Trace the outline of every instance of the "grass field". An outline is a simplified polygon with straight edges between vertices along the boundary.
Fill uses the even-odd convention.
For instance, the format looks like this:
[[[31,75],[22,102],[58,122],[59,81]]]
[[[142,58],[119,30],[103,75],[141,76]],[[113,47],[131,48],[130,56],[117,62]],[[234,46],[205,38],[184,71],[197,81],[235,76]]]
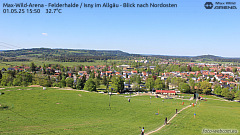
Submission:
[[[131,98],[131,102],[129,103],[125,95],[111,95],[111,110],[109,106],[109,96],[104,94],[67,90],[62,90],[50,88],[46,90],[42,90],[42,88],[26,88],[16,87],[12,88],[1,89],[0,91],[5,93],[4,95],[0,95],[0,105],[9,105],[9,109],[0,109],[0,134],[105,134],[124,134],[128,135],[133,134],[139,134],[141,127],[145,127],[146,132],[156,129],[164,123],[165,116],[169,118],[175,114],[175,109],[179,110],[194,101],[184,101],[186,105],[181,105],[182,100],[172,99],[151,98],[148,96],[135,96]],[[215,99],[219,99],[211,96],[203,96],[207,98],[207,101],[199,101],[197,106],[188,108],[179,114],[169,124],[159,131],[153,134],[169,135],[174,134],[202,134],[202,129],[235,129],[240,130],[240,104],[236,102],[229,102],[217,100]],[[160,115],[154,115],[159,111]],[[196,114],[196,118],[193,117],[195,112]]]
[[[112,65],[110,64],[114,62],[117,63],[124,61],[127,61],[125,60],[109,60],[105,61],[101,60],[95,60],[95,62],[64,62],[50,61],[46,61],[33,58],[32,57],[31,61],[21,62],[0,62],[0,69],[5,68],[7,68],[15,66],[20,66],[24,64],[24,65],[28,65],[28,66],[33,62],[38,66],[43,66],[45,64],[61,64],[61,65],[69,67],[81,65],[88,66],[107,65],[105,64]]]
[[[217,98],[210,96],[202,96],[206,98],[207,101],[200,101],[196,107],[192,107],[181,113],[174,119],[168,125],[158,132],[154,133],[157,135],[158,134],[164,135],[175,134],[192,134],[196,135],[201,134],[203,129],[229,129],[238,130],[239,133],[240,131],[240,103],[234,102],[230,102],[215,100],[213,99],[217,99]],[[194,113],[196,113],[196,117],[194,119]]]
[[[0,134],[92,134],[124,134],[128,135],[133,134],[140,134],[141,127],[145,127],[146,132],[155,129],[164,123],[164,118],[174,115],[176,109],[180,110],[188,104],[181,105],[182,100],[169,99],[165,99],[157,98],[146,96],[136,96],[131,98],[130,104],[127,97],[117,95],[111,96],[111,110],[109,107],[109,96],[104,94],[67,90],[61,90],[50,88],[43,90],[40,88],[25,88],[18,87],[14,88],[8,88],[0,90],[6,94],[0,96],[0,104],[9,106],[10,109],[0,110]],[[159,108],[159,115],[155,115],[158,111]]]
[[[97,61],[97,60],[94,62],[63,62],[49,61],[33,60],[34,61],[23,62],[25,63],[21,62],[1,62],[0,65],[1,70],[2,68],[6,68],[16,66],[21,66],[22,64],[30,66],[28,65],[32,64],[30,63],[33,62],[38,66],[43,66],[45,64],[61,64],[61,65],[70,67],[75,66],[81,65],[88,66],[106,65],[106,62],[98,60],[100,61]]]

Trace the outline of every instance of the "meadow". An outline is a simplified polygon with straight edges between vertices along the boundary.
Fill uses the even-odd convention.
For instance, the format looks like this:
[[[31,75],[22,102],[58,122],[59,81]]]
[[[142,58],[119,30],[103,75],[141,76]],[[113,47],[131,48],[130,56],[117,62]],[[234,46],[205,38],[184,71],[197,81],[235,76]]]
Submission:
[[[0,105],[6,105],[10,108],[4,109],[0,109],[0,134],[92,134],[124,134],[128,135],[135,134],[140,134],[140,129],[144,126],[146,132],[153,130],[162,125],[166,116],[169,118],[175,114],[175,109],[181,110],[180,109],[190,104],[190,101],[186,101],[185,105],[181,105],[182,100],[172,99],[163,99],[154,97],[150,98],[150,95],[142,96],[137,96],[131,97],[131,102],[127,102],[129,97],[125,97],[125,95],[111,95],[111,101],[109,95],[89,92],[48,88],[44,90],[41,88],[20,87],[10,88],[1,89],[0,92],[4,92],[4,94],[0,96]],[[155,114],[159,111],[159,115]],[[109,100],[110,102],[110,108],[109,105]]]
[[[202,134],[203,129],[227,129],[238,130],[238,135],[240,131],[240,103],[238,102],[232,102],[221,100],[222,99],[218,100],[216,99],[220,99],[213,96],[208,96],[200,95],[207,99],[205,100],[207,101],[199,101],[197,105],[197,106],[189,108],[178,115],[166,126],[161,130],[160,131],[155,133],[156,135],[159,134],[163,135],[176,134],[191,134],[198,135]],[[195,119],[194,117],[194,113],[196,113]]]
[[[64,62],[50,61],[46,61],[35,59],[31,60],[33,61],[19,62],[18,61],[12,62],[1,62],[0,65],[1,70],[3,68],[7,68],[17,66],[21,66],[23,65],[28,66],[33,62],[38,66],[43,66],[45,64],[61,64],[61,65],[70,67],[75,66],[82,65],[86,66],[84,65],[90,66],[105,65],[106,65],[106,62],[105,62],[101,60],[97,60],[94,62]]]
[[[21,65],[29,66],[33,61],[35,65],[39,66],[43,66],[45,64],[62,64],[60,65],[70,67],[82,65],[86,66],[90,66],[107,65],[111,65],[113,63],[120,63],[125,61],[129,62],[129,60],[96,60],[93,62],[65,62],[51,61],[47,61],[34,58],[33,58],[31,59],[29,60],[31,61],[27,61],[21,62],[22,61],[6,62],[0,62],[0,69],[5,68],[7,68],[17,66],[23,66]]]

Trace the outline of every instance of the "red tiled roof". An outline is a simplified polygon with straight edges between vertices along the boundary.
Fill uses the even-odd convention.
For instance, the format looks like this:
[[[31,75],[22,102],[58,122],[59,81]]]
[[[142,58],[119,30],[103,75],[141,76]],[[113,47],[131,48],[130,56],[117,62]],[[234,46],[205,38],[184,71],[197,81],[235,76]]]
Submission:
[[[189,73],[195,75],[195,72],[191,72]]]
[[[156,93],[177,93],[173,90],[156,90]]]
[[[132,73],[139,73],[135,70],[133,70]]]
[[[212,72],[210,72],[210,75],[216,75],[216,73]]]

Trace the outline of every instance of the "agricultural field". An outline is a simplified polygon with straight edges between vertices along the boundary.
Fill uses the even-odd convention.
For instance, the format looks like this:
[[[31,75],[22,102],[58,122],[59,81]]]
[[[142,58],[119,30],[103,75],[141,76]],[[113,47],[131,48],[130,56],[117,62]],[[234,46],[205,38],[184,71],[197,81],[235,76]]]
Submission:
[[[21,65],[29,66],[33,61],[35,65],[39,66],[43,66],[45,64],[59,64],[63,66],[71,67],[80,65],[89,66],[107,65],[111,65],[113,63],[119,63],[126,62],[130,62],[130,60],[96,60],[93,62],[64,62],[50,61],[46,61],[34,58],[33,57],[30,61],[26,61],[22,62],[23,61],[6,62],[0,62],[0,69],[4,68],[8,69],[6,68],[17,66],[23,66]]]
[[[62,62],[50,61],[46,61],[35,59],[31,60],[33,61],[18,62],[17,61],[15,62],[0,62],[0,69],[5,68],[7,68],[15,66],[19,66],[26,65],[28,66],[33,62],[38,66],[43,66],[45,64],[61,64],[61,65],[70,67],[75,66],[81,65],[88,66],[93,66],[102,65],[111,64],[109,63],[116,61],[114,60],[109,60],[105,61],[101,60],[97,60],[94,62]]]
[[[1,123],[0,128],[0,134],[139,134],[141,127],[145,127],[146,132],[153,130],[162,125],[164,122],[165,117],[172,117],[175,113],[175,109],[181,110],[180,109],[190,104],[190,102],[182,105],[182,100],[172,99],[163,99],[154,97],[150,98],[150,95],[131,97],[131,102],[127,102],[129,97],[125,97],[125,95],[112,95],[110,100],[109,95],[90,92],[49,88],[46,90],[42,90],[42,88],[20,87],[13,88],[9,88],[1,89],[0,91],[5,94],[0,95],[0,104],[3,106],[7,104],[8,108],[0,108],[0,119]],[[159,112],[159,116],[155,114]],[[110,102],[110,108],[109,105],[109,100]]]

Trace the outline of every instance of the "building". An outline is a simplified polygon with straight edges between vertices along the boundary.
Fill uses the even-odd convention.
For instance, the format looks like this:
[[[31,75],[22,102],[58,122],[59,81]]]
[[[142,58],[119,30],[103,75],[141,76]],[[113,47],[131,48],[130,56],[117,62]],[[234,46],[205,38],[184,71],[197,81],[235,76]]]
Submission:
[[[156,94],[169,95],[175,95],[177,93],[173,90],[156,90]]]

